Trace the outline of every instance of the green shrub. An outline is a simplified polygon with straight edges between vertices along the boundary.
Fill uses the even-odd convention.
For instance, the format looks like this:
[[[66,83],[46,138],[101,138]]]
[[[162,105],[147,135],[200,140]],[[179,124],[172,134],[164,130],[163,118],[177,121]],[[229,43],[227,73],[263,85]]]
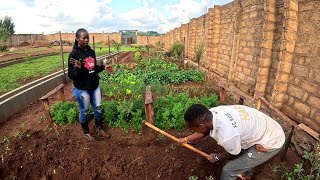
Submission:
[[[177,41],[178,42],[174,42],[174,44],[172,46],[171,50],[171,54],[173,54],[175,60],[178,61],[181,59],[183,51],[183,47],[184,48],[181,42]]]
[[[139,63],[142,59],[142,57],[141,52],[137,51],[136,53],[135,51],[135,55],[134,59],[136,63]]]
[[[0,45],[0,52],[5,52],[7,50],[7,46],[5,45]]]
[[[121,46],[123,45],[120,43],[115,43],[117,42],[113,43],[113,47],[114,47],[116,51],[119,51]]]
[[[279,172],[283,173],[281,177],[281,179],[288,180],[316,180],[320,179],[320,151],[319,153],[320,148],[320,144],[318,142],[317,147],[315,152],[309,152],[305,151],[303,156],[302,156],[305,160],[306,161],[298,164],[295,164],[295,168],[292,170],[288,169],[284,164],[274,166],[272,170],[274,172]]]
[[[60,101],[56,103],[51,107],[51,113],[53,121],[57,124],[65,124],[63,123],[71,124],[75,123],[78,119],[79,113],[77,104],[73,102],[62,102]]]
[[[195,60],[196,60],[199,65],[200,63],[200,61],[204,52],[204,46],[205,48],[203,41],[200,41],[200,43],[199,41],[195,47]]]

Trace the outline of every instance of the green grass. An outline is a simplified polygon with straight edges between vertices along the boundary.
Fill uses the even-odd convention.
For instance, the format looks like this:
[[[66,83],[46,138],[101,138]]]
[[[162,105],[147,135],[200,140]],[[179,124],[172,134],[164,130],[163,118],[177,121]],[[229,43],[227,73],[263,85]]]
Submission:
[[[37,79],[45,76],[62,69],[61,60],[61,54],[57,55],[51,56],[46,57],[38,58],[21,63],[2,68],[0,74],[0,94],[3,94],[21,86],[25,84],[25,82],[31,82],[31,80]],[[97,44],[95,52],[97,57],[108,53],[109,51],[108,46],[100,44]],[[120,51],[137,51],[138,48],[127,46],[121,46]],[[65,53],[64,58],[66,62],[69,54],[69,53]],[[111,52],[116,51],[112,46],[110,49]],[[58,45],[57,47],[61,48]],[[100,47],[102,47],[100,51]]]
[[[13,65],[2,68],[1,67],[0,80],[0,94],[3,94],[21,86],[22,85],[27,81],[29,82],[31,79],[44,77],[45,76],[53,72],[55,72],[62,69],[61,55],[56,55],[54,56],[49,56],[26,61],[26,62]],[[65,53],[65,63],[67,60],[68,53]]]

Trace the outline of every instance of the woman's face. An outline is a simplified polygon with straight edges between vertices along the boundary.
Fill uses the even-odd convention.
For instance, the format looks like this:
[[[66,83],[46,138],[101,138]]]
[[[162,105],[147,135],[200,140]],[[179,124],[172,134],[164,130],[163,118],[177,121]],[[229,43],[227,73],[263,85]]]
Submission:
[[[89,44],[89,36],[88,32],[83,31],[79,33],[81,34],[80,35],[77,39],[78,43],[78,45],[80,48],[84,48],[85,46]]]

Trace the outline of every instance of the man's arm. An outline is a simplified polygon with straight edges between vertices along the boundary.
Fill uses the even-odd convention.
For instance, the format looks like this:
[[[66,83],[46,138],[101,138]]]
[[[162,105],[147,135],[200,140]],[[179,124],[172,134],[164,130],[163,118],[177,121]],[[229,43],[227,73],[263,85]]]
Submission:
[[[192,134],[188,136],[183,138],[179,138],[178,141],[179,139],[179,143],[189,143],[187,142],[192,141],[198,139],[199,139],[208,135],[209,134],[195,133],[193,134]]]

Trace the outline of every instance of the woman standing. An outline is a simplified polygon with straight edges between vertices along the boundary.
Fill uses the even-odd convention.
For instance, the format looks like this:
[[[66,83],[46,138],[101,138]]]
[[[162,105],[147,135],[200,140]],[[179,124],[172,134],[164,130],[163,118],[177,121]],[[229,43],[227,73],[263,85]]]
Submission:
[[[89,132],[88,118],[87,113],[88,113],[89,105],[92,104],[94,115],[95,123],[99,134],[105,137],[111,137],[104,130],[102,118],[101,95],[99,84],[99,78],[98,73],[104,70],[112,72],[112,67],[108,65],[102,66],[97,65],[96,57],[95,53],[88,44],[89,42],[89,32],[85,29],[81,28],[76,31],[75,43],[72,51],[69,55],[68,60],[68,74],[69,78],[73,80],[73,84],[74,86],[73,90],[74,96],[78,103],[80,108],[80,114],[79,118],[84,134],[85,138],[91,141],[96,140]]]

